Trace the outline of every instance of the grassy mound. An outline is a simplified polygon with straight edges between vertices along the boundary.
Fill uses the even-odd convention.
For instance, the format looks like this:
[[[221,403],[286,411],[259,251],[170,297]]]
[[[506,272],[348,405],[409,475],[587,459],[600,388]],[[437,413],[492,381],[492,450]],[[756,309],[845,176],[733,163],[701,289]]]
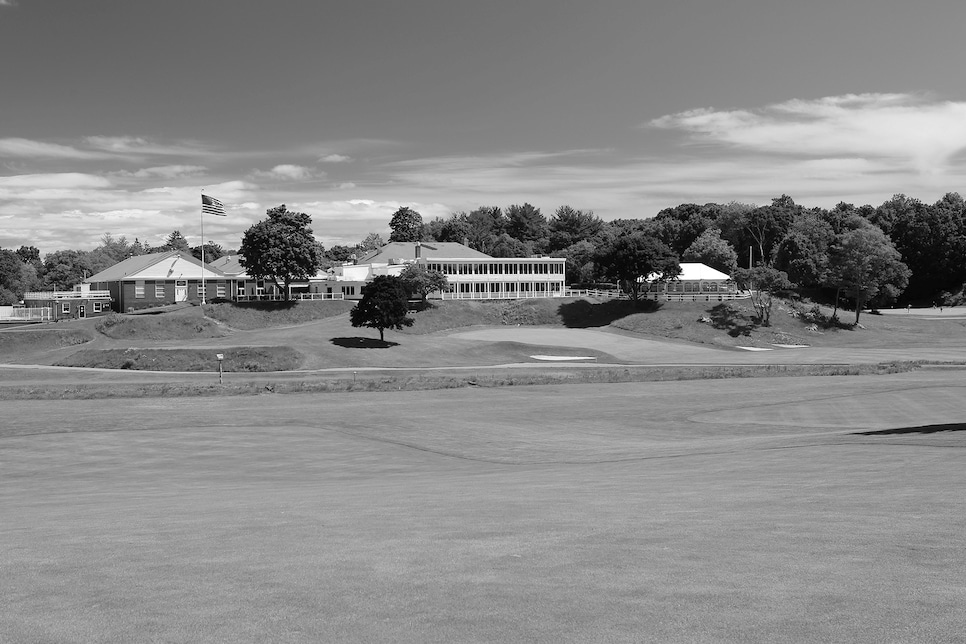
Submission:
[[[98,332],[110,338],[122,340],[171,340],[195,338],[213,338],[226,336],[226,332],[211,320],[202,318],[198,309],[185,309],[185,312],[173,312],[156,315],[146,315],[130,316],[115,314],[99,319],[95,326]]]
[[[218,371],[217,352],[224,356],[222,367],[225,372],[263,372],[286,371],[297,369],[302,365],[302,355],[290,346],[271,347],[242,347],[218,349],[135,349],[81,350],[55,364],[60,366],[157,371],[191,372]]]
[[[12,362],[24,356],[34,355],[38,353],[82,344],[92,341],[94,337],[93,333],[86,329],[58,329],[42,328],[38,329],[22,330],[18,329],[0,332],[0,362]]]
[[[574,299],[542,298],[535,299],[474,301],[470,300],[458,301],[451,300],[431,302],[429,307],[412,315],[415,323],[412,327],[407,328],[402,332],[410,334],[424,334],[479,325],[489,326],[506,325],[558,325],[562,323],[561,309],[564,304],[574,302]]]
[[[244,330],[252,330],[282,326],[301,324],[336,316],[346,313],[354,306],[355,302],[342,300],[311,301],[307,300],[288,302],[229,302],[213,304],[207,304],[203,307],[205,316],[224,323],[233,328]]]

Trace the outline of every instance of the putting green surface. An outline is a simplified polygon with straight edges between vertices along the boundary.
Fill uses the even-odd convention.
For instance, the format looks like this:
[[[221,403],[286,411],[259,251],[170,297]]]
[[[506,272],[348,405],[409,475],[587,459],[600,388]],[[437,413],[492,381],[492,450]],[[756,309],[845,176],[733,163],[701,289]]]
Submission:
[[[0,640],[14,642],[260,642],[381,641],[406,642],[711,642],[952,642],[966,630],[966,431],[914,431],[866,436],[856,432],[961,422],[966,379],[961,371],[930,370],[893,376],[801,378],[529,387],[364,394],[263,396],[222,399],[102,401],[5,401],[0,441],[0,573],[4,609],[0,613]]]

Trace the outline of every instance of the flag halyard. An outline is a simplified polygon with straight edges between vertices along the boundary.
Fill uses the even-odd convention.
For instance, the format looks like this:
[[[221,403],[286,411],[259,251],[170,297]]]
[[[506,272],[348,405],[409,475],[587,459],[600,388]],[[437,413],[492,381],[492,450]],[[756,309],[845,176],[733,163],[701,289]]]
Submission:
[[[227,216],[223,203],[217,199],[204,194],[201,195],[202,201],[202,211],[204,214],[208,214],[220,216]]]

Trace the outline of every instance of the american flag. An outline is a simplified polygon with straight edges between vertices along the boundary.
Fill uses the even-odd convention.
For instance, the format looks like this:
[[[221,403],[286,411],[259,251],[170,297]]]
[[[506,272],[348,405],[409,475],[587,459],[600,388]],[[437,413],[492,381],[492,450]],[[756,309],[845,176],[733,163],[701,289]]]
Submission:
[[[226,212],[224,206],[221,201],[212,197],[203,194],[201,195],[202,201],[202,211],[204,214],[208,214],[220,216],[226,216]]]

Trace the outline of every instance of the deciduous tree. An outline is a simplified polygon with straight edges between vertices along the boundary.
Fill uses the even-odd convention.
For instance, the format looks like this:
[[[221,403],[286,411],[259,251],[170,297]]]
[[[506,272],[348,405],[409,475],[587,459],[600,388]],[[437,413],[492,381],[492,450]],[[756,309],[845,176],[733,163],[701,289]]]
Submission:
[[[764,326],[770,326],[770,315],[774,300],[778,293],[793,287],[785,272],[768,265],[758,265],[748,269],[738,269],[735,274],[735,280],[751,289],[751,300],[760,323]]]
[[[423,222],[421,214],[407,207],[400,207],[393,215],[389,224],[391,231],[389,242],[413,242],[422,240],[423,232]]]
[[[721,229],[709,228],[699,235],[694,241],[684,252],[681,260],[689,262],[700,262],[730,275],[737,269],[737,254],[733,247],[721,237]]]
[[[384,329],[399,329],[413,324],[412,318],[408,317],[408,290],[400,278],[392,276],[377,276],[362,289],[363,298],[350,310],[350,321],[353,327],[365,327],[378,329],[381,341],[384,341]]]
[[[420,296],[423,303],[425,304],[429,294],[437,291],[441,291],[446,288],[448,281],[446,275],[436,270],[430,270],[420,264],[408,264],[401,272],[399,277],[410,294]]]
[[[681,271],[678,256],[664,243],[641,232],[636,232],[631,234],[616,236],[597,248],[594,259],[604,276],[620,283],[624,289],[634,300],[638,299],[641,286],[641,278],[646,278],[652,274],[659,274],[662,281],[668,281],[678,276]]]
[[[894,298],[907,286],[910,274],[908,267],[901,260],[901,256],[889,239],[878,227],[870,224],[860,229],[844,232],[833,245],[830,252],[832,269],[829,280],[832,286],[854,299],[856,312],[855,325],[859,322],[860,313],[864,305],[878,296]]]
[[[293,281],[307,279],[317,273],[323,263],[323,248],[315,238],[310,227],[311,217],[304,213],[288,211],[284,204],[267,211],[267,218],[250,227],[244,234],[240,249],[240,263],[253,279],[272,279],[283,293],[286,300],[290,299],[290,286]]]

